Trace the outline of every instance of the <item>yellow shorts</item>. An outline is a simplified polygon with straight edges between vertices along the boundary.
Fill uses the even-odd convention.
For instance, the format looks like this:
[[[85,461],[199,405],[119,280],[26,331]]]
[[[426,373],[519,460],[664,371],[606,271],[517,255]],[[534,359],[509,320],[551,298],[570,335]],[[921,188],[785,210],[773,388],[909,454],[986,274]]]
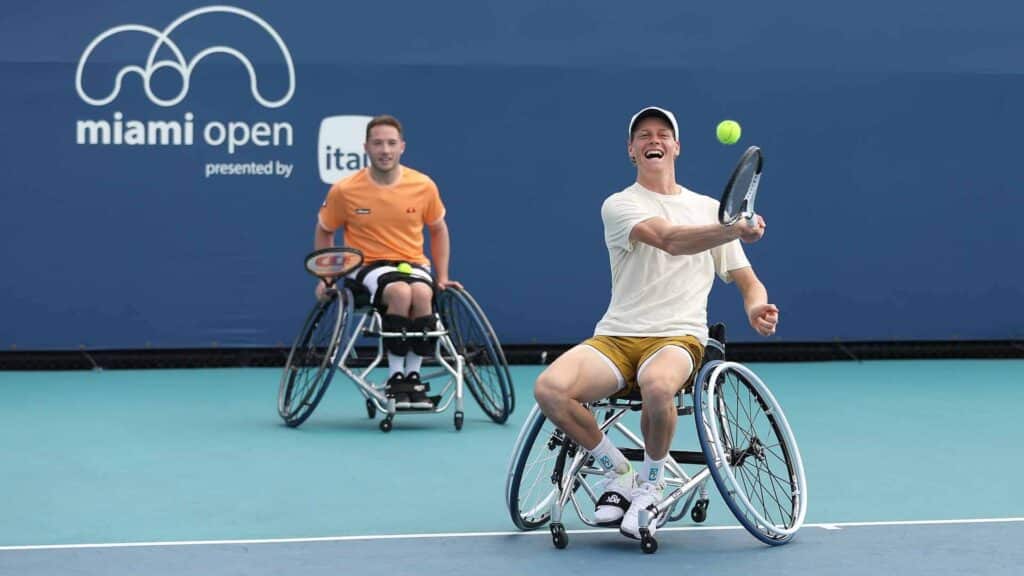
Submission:
[[[633,337],[599,335],[585,340],[582,344],[594,348],[614,365],[622,379],[620,383],[623,387],[615,396],[624,396],[629,394],[637,387],[636,376],[643,364],[656,353],[667,346],[676,346],[689,353],[693,361],[693,371],[682,389],[689,389],[702,362],[704,347],[695,336],[681,336]]]

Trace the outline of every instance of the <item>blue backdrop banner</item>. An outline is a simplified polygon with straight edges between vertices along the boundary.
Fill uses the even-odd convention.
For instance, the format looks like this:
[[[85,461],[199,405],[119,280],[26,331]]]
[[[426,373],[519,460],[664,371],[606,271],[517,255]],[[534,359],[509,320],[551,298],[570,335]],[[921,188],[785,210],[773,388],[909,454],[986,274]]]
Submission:
[[[758,205],[769,232],[746,252],[782,312],[777,341],[1024,338],[1023,199],[1018,171],[1024,98],[1022,5],[1005,4],[1000,15],[948,0],[911,7],[871,1],[847,7],[810,2],[713,6],[658,2],[639,13],[620,2],[399,2],[388,4],[315,1],[299,3],[241,2],[230,6],[183,2],[9,2],[0,9],[0,45],[3,208],[0,212],[0,347],[23,349],[261,346],[289,344],[313,299],[313,282],[301,265],[312,244],[317,211],[331,183],[366,165],[361,143],[367,118],[380,113],[394,114],[404,122],[408,149],[402,162],[434,177],[446,204],[453,244],[452,275],[477,296],[505,344],[571,343],[589,336],[609,301],[610,279],[599,211],[603,198],[631,184],[636,175],[626,155],[626,123],[644,105],[674,109],[680,123],[682,153],[677,169],[681,184],[717,198],[733,165],[746,145],[762,146],[766,159]],[[718,284],[708,314],[731,325],[733,340],[756,341],[735,288]],[[714,125],[727,117],[741,122],[744,136],[736,147],[717,143]]]

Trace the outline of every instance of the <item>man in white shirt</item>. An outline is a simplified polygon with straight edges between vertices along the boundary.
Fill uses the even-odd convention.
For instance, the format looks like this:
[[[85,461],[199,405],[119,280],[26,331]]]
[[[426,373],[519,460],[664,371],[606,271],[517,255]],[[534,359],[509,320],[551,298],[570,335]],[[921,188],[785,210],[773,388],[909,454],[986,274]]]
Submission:
[[[765,220],[759,216],[750,224],[745,218],[733,226],[723,226],[717,220],[718,200],[692,192],[676,183],[675,162],[680,153],[677,121],[670,111],[651,106],[635,114],[629,124],[628,154],[638,170],[636,183],[606,199],[601,209],[612,274],[612,294],[609,307],[595,329],[595,335],[559,357],[536,380],[535,397],[545,416],[591,453],[607,475],[595,514],[600,523],[619,526],[624,535],[639,539],[638,512],[659,499],[664,487],[664,466],[676,426],[675,396],[685,387],[691,386],[708,338],[706,303],[715,276],[738,285],[751,326],[764,337],[775,333],[779,309],[768,302],[766,289],[756,276],[738,241],[756,242],[765,234]],[[581,404],[628,392],[638,385],[643,401],[641,427],[645,443],[645,460],[638,472],[600,429],[593,415]]]

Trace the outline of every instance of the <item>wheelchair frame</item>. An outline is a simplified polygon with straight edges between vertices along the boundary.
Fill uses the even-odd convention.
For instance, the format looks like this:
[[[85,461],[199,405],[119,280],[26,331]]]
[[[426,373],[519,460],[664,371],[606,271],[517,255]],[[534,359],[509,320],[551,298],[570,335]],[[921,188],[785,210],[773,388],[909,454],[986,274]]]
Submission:
[[[457,431],[462,429],[464,421],[464,407],[465,373],[473,365],[459,350],[438,306],[433,313],[439,329],[428,331],[381,332],[381,312],[364,295],[365,303],[355,293],[363,287],[347,281],[329,287],[330,300],[316,303],[290,352],[279,388],[278,411],[288,426],[300,426],[314,411],[338,369],[352,381],[364,398],[368,417],[373,420],[380,411],[384,416],[379,425],[382,431],[391,431],[396,413],[437,414],[455,405],[454,424]],[[436,337],[433,360],[438,364],[432,371],[422,371],[421,380],[425,383],[444,377],[448,377],[439,393],[431,397],[433,408],[397,409],[394,400],[385,396],[385,384],[374,384],[367,376],[379,366],[385,355],[384,339],[399,337],[408,339]],[[514,393],[507,364],[496,336],[479,307],[468,293],[460,291],[463,306],[472,307],[471,315],[485,333],[488,357],[494,358],[502,397],[496,400],[485,390],[482,382],[472,384],[471,391],[491,420],[503,423],[514,408]],[[330,338],[316,368],[313,385],[293,407],[295,399],[291,397],[305,358],[299,358],[300,348],[306,346],[333,306],[339,307],[331,327]],[[361,337],[375,337],[377,341],[376,354],[364,368],[349,366],[349,360],[358,360],[355,344]]]
[[[718,330],[720,339],[708,339],[708,358],[699,371],[691,391],[677,395],[677,415],[694,415],[701,451],[671,450],[666,461],[665,484],[672,490],[639,514],[641,549],[648,554],[657,551],[658,543],[648,528],[656,521],[658,527],[689,514],[696,523],[705,521],[709,502],[706,482],[711,478],[733,514],[750,533],[766,544],[779,545],[788,542],[802,525],[806,511],[806,477],[793,433],[777,401],[761,380],[745,365],[724,361],[724,326]],[[578,496],[582,489],[591,510],[601,494],[590,483],[604,478],[604,472],[593,464],[593,456],[547,420],[536,404],[517,438],[506,481],[506,502],[514,524],[521,530],[533,530],[549,522],[553,544],[560,549],[569,545],[563,521],[564,509],[571,503],[581,521],[588,526],[600,526]],[[606,399],[587,405],[596,417],[604,411],[604,418],[598,422],[603,433],[615,429],[634,446],[620,449],[630,461],[643,461],[643,439],[620,422],[627,413],[643,408],[638,395]],[[765,445],[756,433],[748,435],[730,422],[727,392],[720,393],[719,385],[729,385],[731,375],[741,382],[757,402],[745,407],[754,425],[754,417],[761,413],[779,442]],[[548,458],[537,467],[554,460],[550,477],[540,469],[535,485],[551,480],[548,493],[541,486],[541,500],[524,512],[521,508],[523,482],[530,454],[539,439],[542,456],[546,448]],[[769,459],[785,464],[787,479],[771,471],[751,479],[741,468],[750,460],[755,468]],[[790,509],[775,516],[764,511],[766,492],[782,508],[788,496]],[[703,466],[688,474],[683,465]],[[540,436],[546,421],[552,430]],[[770,487],[754,486],[754,482],[769,482]]]
[[[350,379],[365,398],[368,416],[373,419],[378,411],[385,414],[380,426],[383,431],[390,431],[396,412],[395,401],[386,397],[384,392],[386,384],[375,385],[367,379],[368,374],[379,365],[385,354],[384,341],[388,338],[422,338],[435,337],[434,358],[442,369],[421,374],[421,380],[425,383],[447,374],[448,379],[440,393],[434,397],[434,408],[401,410],[405,413],[440,413],[446,411],[454,400],[455,404],[454,424],[457,431],[462,429],[464,418],[464,381],[463,377],[464,359],[456,350],[438,313],[434,312],[435,319],[441,329],[427,332],[414,331],[390,332],[381,331],[381,314],[372,304],[355,310],[351,289],[346,288],[347,293],[346,304],[349,314],[362,313],[361,317],[348,336],[346,346],[340,353],[339,369]],[[360,370],[355,370],[345,364],[349,358],[356,359],[355,344],[360,337],[377,337],[377,353],[368,365]],[[445,360],[442,349],[448,352],[453,362]],[[453,394],[447,394],[454,387]]]

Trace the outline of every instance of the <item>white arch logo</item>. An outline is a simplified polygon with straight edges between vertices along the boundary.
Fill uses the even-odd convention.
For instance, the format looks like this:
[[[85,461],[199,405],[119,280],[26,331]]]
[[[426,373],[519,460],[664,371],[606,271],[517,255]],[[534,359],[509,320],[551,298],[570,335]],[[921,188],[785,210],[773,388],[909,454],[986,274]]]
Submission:
[[[278,33],[265,21],[251,12],[236,7],[216,5],[199,8],[182,15],[162,30],[138,24],[125,24],[107,30],[99,35],[87,46],[79,60],[76,72],[76,89],[82,100],[94,106],[103,106],[115,100],[120,92],[124,76],[130,73],[138,74],[142,79],[146,94],[153,103],[166,108],[181,103],[189,91],[191,74],[196,65],[208,55],[222,53],[232,55],[242,63],[248,71],[253,98],[266,108],[278,108],[289,102],[295,91],[295,70],[290,52]],[[238,50],[229,46],[213,46],[206,48],[187,60],[177,45],[171,40],[170,35],[178,26],[192,19],[210,13],[225,13],[237,15],[257,24],[271,36],[280,49],[288,70],[288,90],[284,96],[276,100],[267,99],[260,93],[255,69],[250,60]],[[155,38],[144,67],[135,65],[124,66],[116,75],[113,89],[106,97],[94,98],[85,93],[82,83],[83,71],[90,56],[96,47],[109,37],[126,32],[142,32]],[[151,77],[155,72],[165,68],[173,69],[180,75],[182,82],[181,90],[172,99],[162,99],[152,92],[150,83]],[[157,53],[164,46],[173,53],[174,59],[155,60]]]

